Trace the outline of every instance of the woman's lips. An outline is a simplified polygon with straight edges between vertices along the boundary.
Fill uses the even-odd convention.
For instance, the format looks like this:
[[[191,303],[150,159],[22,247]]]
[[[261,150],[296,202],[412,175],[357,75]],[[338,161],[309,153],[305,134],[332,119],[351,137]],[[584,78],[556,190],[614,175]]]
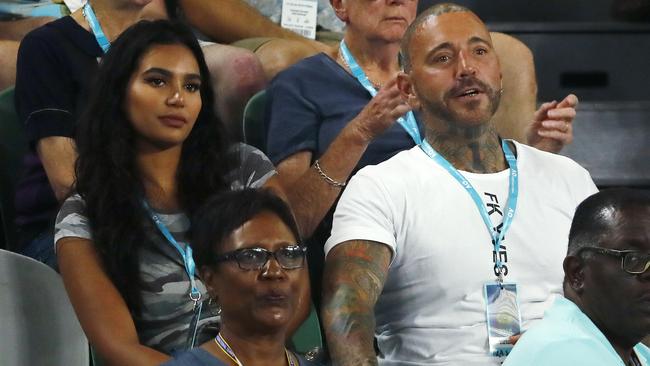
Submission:
[[[175,115],[163,115],[165,116],[160,116],[159,119],[162,123],[168,126],[178,128],[183,127],[187,122],[185,118],[181,116]]]
[[[274,306],[285,306],[288,302],[289,297],[287,293],[283,291],[270,291],[260,295],[259,298],[263,303]]]

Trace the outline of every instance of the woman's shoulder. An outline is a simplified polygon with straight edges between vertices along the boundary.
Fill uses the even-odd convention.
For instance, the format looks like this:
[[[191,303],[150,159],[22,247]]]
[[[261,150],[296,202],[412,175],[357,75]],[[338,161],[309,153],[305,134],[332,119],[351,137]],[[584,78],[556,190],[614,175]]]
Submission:
[[[227,179],[230,183],[232,189],[240,189],[248,187],[253,188],[259,188],[272,176],[276,173],[273,165],[266,155],[258,149],[252,146],[242,143],[237,143],[228,148],[228,161],[235,162],[234,166],[235,168],[228,174]]]
[[[85,202],[79,194],[73,194],[64,201],[57,215],[55,223],[54,240],[55,242],[62,238],[69,237],[74,237],[86,239],[91,239],[92,237],[90,226],[86,215]]]
[[[236,158],[242,161],[251,158],[256,158],[264,160],[269,160],[266,156],[262,151],[255,147],[242,142],[238,142],[231,145],[227,151],[228,158]]]
[[[56,221],[57,225],[60,222],[65,220],[68,216],[73,215],[81,215],[85,216],[85,211],[86,207],[85,200],[77,193],[71,195],[64,201],[59,210]]]

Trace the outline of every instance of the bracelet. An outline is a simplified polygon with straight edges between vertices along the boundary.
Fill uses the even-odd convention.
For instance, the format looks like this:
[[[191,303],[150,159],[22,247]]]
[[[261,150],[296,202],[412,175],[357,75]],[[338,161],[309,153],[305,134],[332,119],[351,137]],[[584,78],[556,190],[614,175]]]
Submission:
[[[325,173],[321,168],[319,162],[319,160],[315,160],[314,166],[317,171],[322,178],[329,184],[335,187],[339,187],[340,188],[345,187],[347,183],[345,182],[340,182],[333,179],[326,174]]]

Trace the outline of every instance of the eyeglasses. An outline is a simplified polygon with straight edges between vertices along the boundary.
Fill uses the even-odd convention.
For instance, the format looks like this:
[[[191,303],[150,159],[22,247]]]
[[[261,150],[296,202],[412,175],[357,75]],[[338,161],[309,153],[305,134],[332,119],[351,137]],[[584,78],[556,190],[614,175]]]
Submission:
[[[307,248],[299,245],[290,245],[280,248],[272,252],[263,248],[256,247],[254,248],[246,248],[240,249],[220,255],[215,259],[217,263],[225,261],[236,261],[239,267],[244,270],[260,270],[265,267],[272,255],[282,268],[287,270],[296,269],[303,267]]]
[[[598,253],[617,257],[621,259],[621,268],[626,272],[630,274],[642,274],[650,268],[650,253],[645,253],[634,250],[617,250],[598,247],[587,246],[580,249],[580,251],[588,249],[588,250],[592,250]]]

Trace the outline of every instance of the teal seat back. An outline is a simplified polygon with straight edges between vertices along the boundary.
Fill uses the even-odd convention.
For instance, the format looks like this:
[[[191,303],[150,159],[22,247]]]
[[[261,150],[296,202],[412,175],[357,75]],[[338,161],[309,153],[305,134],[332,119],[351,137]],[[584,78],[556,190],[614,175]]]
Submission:
[[[0,92],[0,221],[1,219],[0,231],[2,238],[0,238],[0,247],[11,248],[16,248],[16,236],[14,222],[14,196],[15,188],[22,170],[22,160],[28,148],[26,137],[23,128],[16,113],[14,105],[14,89],[10,88]]]
[[[265,117],[266,99],[266,91],[262,90],[254,95],[248,102],[244,110],[242,135],[245,143],[266,152],[266,130],[264,118]]]
[[[305,355],[308,359],[313,358],[318,359],[323,356],[324,349],[319,318],[317,311],[312,303],[310,315],[295,332],[291,339],[290,344],[291,349],[296,352]]]

